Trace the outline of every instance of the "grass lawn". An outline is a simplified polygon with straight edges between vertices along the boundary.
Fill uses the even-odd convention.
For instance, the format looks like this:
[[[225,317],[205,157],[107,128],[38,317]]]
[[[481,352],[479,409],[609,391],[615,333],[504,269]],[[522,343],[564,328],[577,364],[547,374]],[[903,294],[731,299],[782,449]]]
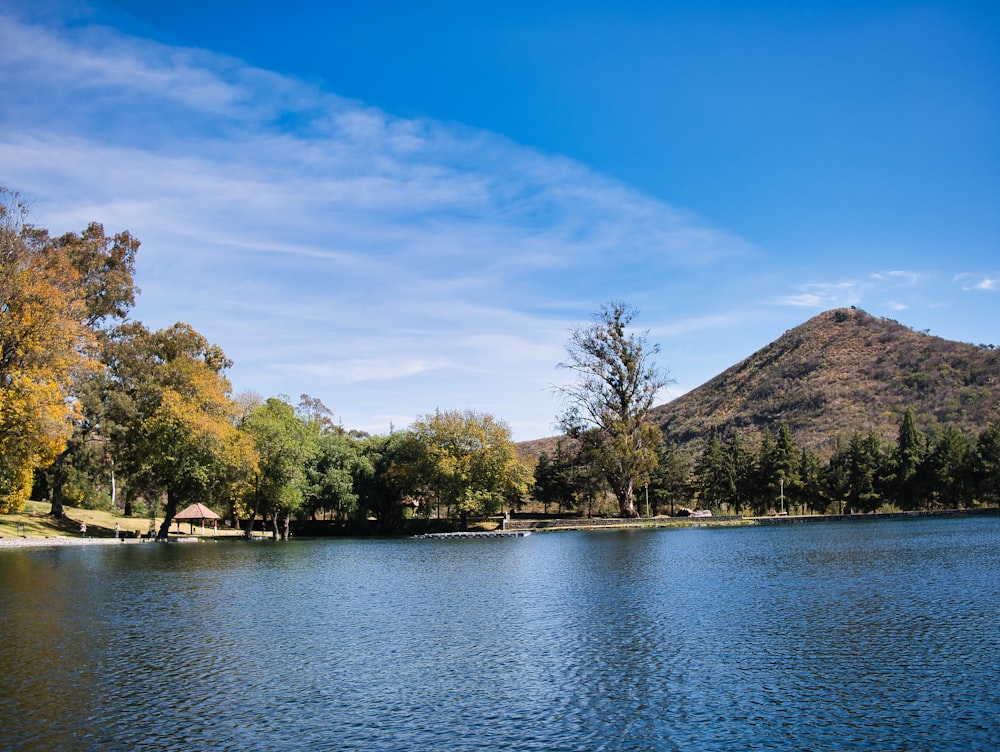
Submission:
[[[61,521],[47,515],[51,505],[47,502],[29,501],[21,512],[13,514],[0,514],[0,538],[26,537],[37,538],[60,536],[80,536],[80,523],[87,524],[87,537],[114,537],[116,522],[123,534],[134,533],[138,535],[148,533],[150,526],[150,519],[141,517],[124,517],[120,513],[64,507],[65,517]],[[241,535],[240,531],[219,527],[218,536]],[[181,535],[188,535],[191,528],[187,522],[180,522]],[[207,537],[212,535],[212,529],[206,525],[205,532]],[[194,529],[196,536],[202,530],[197,524]],[[172,532],[177,532],[177,524],[173,523]],[[157,528],[164,518],[160,517],[156,522]]]

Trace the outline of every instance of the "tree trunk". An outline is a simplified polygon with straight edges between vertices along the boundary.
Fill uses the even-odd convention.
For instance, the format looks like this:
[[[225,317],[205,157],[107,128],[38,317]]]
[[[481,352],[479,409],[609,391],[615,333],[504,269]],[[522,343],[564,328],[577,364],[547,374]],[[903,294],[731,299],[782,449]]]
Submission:
[[[283,521],[282,540],[286,541],[290,539],[290,525],[291,513],[286,511]]]
[[[271,517],[272,533],[272,539],[276,541],[279,540],[278,515],[276,511]]]
[[[620,511],[621,518],[635,518],[639,516],[638,512],[635,506],[634,497],[632,491],[632,485],[630,481],[625,488],[616,490],[616,495],[619,503]]]
[[[65,515],[63,501],[63,477],[62,466],[65,456],[65,451],[57,458],[53,464],[52,470],[47,474],[51,485],[50,491],[51,505],[49,515],[57,519],[62,519]]]
[[[161,525],[157,534],[157,539],[167,540],[170,526],[177,512],[178,500],[169,487],[167,490],[167,499],[164,512],[165,516],[163,523]]]
[[[49,515],[57,519],[62,519],[64,516],[64,511],[62,491],[62,484],[58,483],[52,488],[51,495],[51,506]]]

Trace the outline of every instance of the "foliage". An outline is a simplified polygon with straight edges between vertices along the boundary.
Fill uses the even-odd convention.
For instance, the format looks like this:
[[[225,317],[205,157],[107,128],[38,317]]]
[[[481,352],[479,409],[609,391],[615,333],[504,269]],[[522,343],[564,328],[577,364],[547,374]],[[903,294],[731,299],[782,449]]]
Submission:
[[[980,434],[976,446],[975,469],[975,476],[979,497],[986,503],[1000,505],[1000,417],[993,420],[988,428]]]
[[[568,359],[559,365],[577,374],[576,384],[558,388],[567,403],[567,408],[560,421],[565,431],[580,440],[590,449],[618,503],[622,517],[637,517],[634,496],[635,489],[647,483],[657,462],[656,447],[660,439],[660,431],[646,419],[657,393],[668,381],[665,375],[652,361],[660,347],[647,344],[648,332],[634,333],[628,330],[637,312],[622,301],[603,306],[590,325],[575,328],[567,345]]]
[[[316,452],[306,464],[306,481],[304,487],[306,495],[306,511],[314,518],[317,512],[332,513],[337,521],[343,521],[356,516],[359,510],[359,496],[355,488],[355,477],[371,472],[370,466],[362,454],[357,440],[346,434],[333,432],[325,432],[318,435],[316,443]]]
[[[927,458],[927,440],[923,433],[919,431],[916,425],[916,418],[912,407],[907,407],[900,424],[896,447],[891,454],[890,461],[892,474],[891,479],[891,490],[900,508],[905,510],[916,509],[919,502],[925,495],[922,487],[921,467]]]
[[[695,468],[696,483],[701,504],[706,508],[717,507],[728,500],[737,498],[737,487],[730,455],[723,447],[716,432],[713,432]]]
[[[28,209],[19,196],[0,187],[0,509],[16,509],[29,497],[35,470],[48,466],[64,449],[80,411],[71,391],[75,379],[94,366],[95,338],[92,330],[87,279],[73,263],[78,258],[71,243],[51,242],[46,231],[33,227],[28,221]],[[92,283],[99,286],[100,278],[96,274]]]
[[[532,473],[519,457],[506,424],[491,415],[468,410],[462,411],[452,410],[424,416],[414,423],[412,431],[420,451],[412,477],[422,481],[439,512],[443,505],[449,516],[456,515],[464,521],[469,514],[483,515],[496,513],[507,503],[517,500],[527,492]]]
[[[396,528],[404,517],[404,504],[424,498],[425,485],[420,477],[421,447],[415,435],[410,431],[398,432],[394,431],[385,436],[366,437],[360,440],[360,461],[355,465],[354,487],[358,497],[359,513],[374,518],[377,528],[384,532]],[[429,511],[429,503],[422,506],[425,512]]]
[[[149,493],[166,493],[166,507],[159,535],[165,536],[180,503],[230,499],[232,486],[257,470],[257,457],[249,437],[238,430],[235,424],[239,406],[230,396],[230,385],[223,372],[230,364],[221,350],[189,326],[180,322],[165,330],[150,332],[135,322],[118,328],[110,337],[107,350],[109,374],[114,385],[114,397],[109,403],[108,413],[117,427],[111,448],[136,489]]]
[[[559,513],[575,509],[589,517],[606,515],[608,489],[606,480],[599,466],[599,457],[593,444],[562,436],[555,444],[553,456],[544,451],[534,468],[534,484],[531,490],[532,497],[543,504],[543,512],[548,513],[548,504],[556,504]]]

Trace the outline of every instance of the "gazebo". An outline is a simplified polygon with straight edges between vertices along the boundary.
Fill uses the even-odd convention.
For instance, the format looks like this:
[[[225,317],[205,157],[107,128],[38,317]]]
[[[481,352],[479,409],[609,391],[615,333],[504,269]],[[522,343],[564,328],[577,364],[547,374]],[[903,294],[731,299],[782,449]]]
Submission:
[[[191,533],[194,534],[194,524],[196,520],[200,520],[202,531],[200,532],[204,535],[205,520],[217,520],[221,518],[209,508],[200,503],[196,503],[189,506],[174,516],[178,526],[178,532],[180,532],[180,521],[189,521],[191,528]]]

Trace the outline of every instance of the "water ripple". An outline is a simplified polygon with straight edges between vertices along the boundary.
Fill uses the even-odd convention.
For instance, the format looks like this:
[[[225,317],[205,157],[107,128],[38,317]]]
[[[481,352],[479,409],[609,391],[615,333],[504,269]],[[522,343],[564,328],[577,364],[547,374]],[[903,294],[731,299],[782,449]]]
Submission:
[[[945,520],[762,529],[563,533],[500,541],[345,541],[0,552],[0,621],[0,712],[5,720],[4,749],[161,750],[303,750],[488,749],[547,750],[983,750],[1000,748],[1000,715],[997,711],[1000,521]]]

